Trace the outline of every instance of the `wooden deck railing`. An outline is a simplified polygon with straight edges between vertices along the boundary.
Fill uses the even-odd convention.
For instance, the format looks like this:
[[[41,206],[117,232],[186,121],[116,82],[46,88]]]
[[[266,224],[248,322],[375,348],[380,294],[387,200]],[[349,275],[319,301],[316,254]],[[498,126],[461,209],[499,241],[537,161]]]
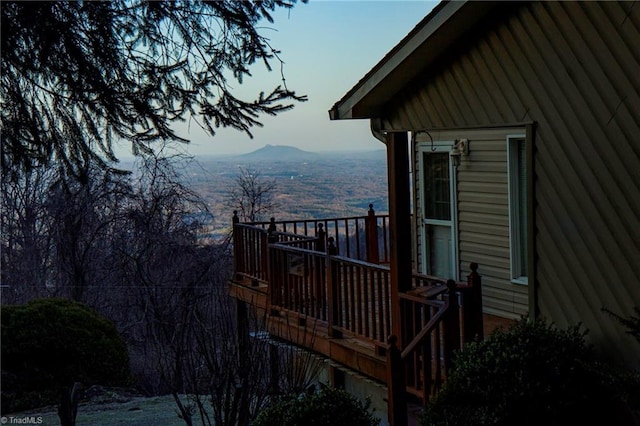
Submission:
[[[270,306],[272,313],[282,310],[292,311],[302,316],[324,321],[328,321],[328,304],[326,278],[326,257],[324,253],[281,243],[269,245],[270,271],[269,290]]]
[[[412,279],[412,290],[399,295],[402,315],[402,336],[390,336],[393,328],[391,321],[390,273],[387,265],[351,258],[338,253],[334,238],[327,238],[326,229],[340,229],[341,224],[326,226],[343,221],[345,232],[351,218],[293,222],[275,222],[252,224],[240,224],[234,217],[234,245],[236,278],[248,278],[253,285],[267,284],[270,314],[294,313],[302,324],[311,319],[314,324],[326,324],[328,336],[333,338],[352,337],[374,346],[380,355],[386,354],[389,392],[404,395],[407,391],[426,401],[440,386],[450,368],[455,350],[482,333],[482,320],[480,278],[475,264],[471,265],[472,272],[465,283],[414,273]],[[347,255],[362,256],[358,243],[345,246]],[[403,348],[396,347],[399,338]],[[388,255],[384,254],[376,260],[384,259]],[[357,234],[353,241],[361,241]]]
[[[327,280],[328,297],[330,302],[329,328],[330,336],[339,337],[346,333],[382,346],[391,332],[391,318],[389,270],[388,266],[372,264],[340,256],[330,256],[327,261],[329,266]]]
[[[260,222],[245,224],[267,232],[271,231],[281,235],[285,234],[318,238],[320,244],[326,244],[326,237],[330,236],[334,238],[334,243],[337,250],[337,254],[346,257],[378,264],[385,264],[389,262],[389,236],[388,215],[377,215],[370,203],[368,214],[364,216],[320,219],[292,220],[277,221],[273,218],[267,222]],[[240,223],[236,213],[234,211],[234,224]],[[324,251],[323,247],[318,251]]]
[[[415,287],[410,293],[400,293],[401,310],[404,314],[402,331],[403,349],[397,347],[398,336],[390,336],[387,355],[388,380],[389,392],[404,393],[405,389],[426,403],[431,395],[439,389],[452,365],[455,351],[461,349],[464,344],[483,337],[483,328],[481,290],[481,278],[477,271],[478,265],[472,262],[466,284],[447,279],[446,285],[441,285],[442,279],[414,274],[414,278],[424,282],[436,282],[434,286]]]
[[[267,230],[250,224],[238,223],[237,216],[234,216],[233,244],[234,258],[234,273],[237,279],[247,278],[256,286],[261,283],[266,284],[268,281],[268,260],[267,256],[268,242],[268,234]]]

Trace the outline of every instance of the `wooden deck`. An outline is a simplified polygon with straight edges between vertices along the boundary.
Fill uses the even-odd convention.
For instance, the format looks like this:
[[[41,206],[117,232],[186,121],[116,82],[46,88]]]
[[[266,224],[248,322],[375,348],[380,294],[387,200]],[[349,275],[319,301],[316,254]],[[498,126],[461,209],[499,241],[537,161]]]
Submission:
[[[243,280],[231,280],[230,291],[232,296],[255,307],[261,311],[267,313],[267,324],[268,330],[272,335],[314,351],[365,375],[381,382],[386,382],[386,356],[384,350],[386,345],[378,344],[373,340],[365,339],[345,332],[340,338],[329,335],[329,327],[325,321],[315,319],[288,309],[271,308],[269,302],[268,287],[263,284],[257,286],[253,285],[250,280]]]
[[[406,404],[406,395],[412,395],[423,404],[441,386],[451,365],[454,352],[467,342],[498,326],[506,325],[506,320],[481,314],[481,280],[477,272],[477,265],[473,264],[466,283],[413,273],[407,291],[393,290],[388,265],[388,233],[385,216],[375,216],[371,208],[369,216],[311,221],[244,224],[234,219],[234,275],[230,282],[230,292],[239,302],[251,305],[266,314],[268,331],[273,335],[321,354],[335,362],[387,385],[389,392],[389,402]]]
[[[323,321],[311,320],[306,316],[286,309],[278,309],[270,311],[268,288],[266,284],[255,285],[251,280],[246,278],[238,280],[232,279],[230,283],[230,292],[233,297],[254,307],[263,313],[268,313],[268,331],[274,336],[314,351],[382,383],[386,383],[387,377],[386,365],[387,361],[386,354],[387,344],[348,333],[337,338],[329,335],[327,323]],[[487,335],[497,328],[507,327],[515,321],[508,319],[488,314],[483,314],[483,334]],[[413,392],[409,389],[412,394],[422,397],[418,392]]]

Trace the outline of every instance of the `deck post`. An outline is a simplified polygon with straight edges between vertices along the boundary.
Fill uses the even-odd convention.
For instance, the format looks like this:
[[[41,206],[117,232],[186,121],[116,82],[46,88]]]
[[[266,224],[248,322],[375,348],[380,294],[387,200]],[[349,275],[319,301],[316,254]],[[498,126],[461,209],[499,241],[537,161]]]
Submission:
[[[404,426],[408,425],[407,405],[405,376],[404,363],[401,356],[401,352],[397,345],[397,336],[391,335],[388,340],[387,357],[387,377],[388,399],[388,421],[391,426]]]
[[[373,208],[373,204],[369,204],[368,216],[365,221],[366,240],[366,244],[367,260],[370,263],[379,264],[378,230],[377,223],[377,219]]]
[[[322,223],[318,223],[317,225],[316,234],[316,240],[317,238],[315,250],[321,252],[325,252],[325,245],[326,233],[324,229],[324,225]]]
[[[329,237],[327,241],[328,241],[328,244],[326,250],[327,254],[334,256],[333,255],[338,255],[338,250],[336,246],[335,245],[335,240],[333,237]]]
[[[269,244],[276,243],[278,240],[277,232],[277,228],[275,223],[275,219],[276,218],[272,217],[270,219],[270,223],[267,230]]]
[[[467,276],[468,290],[466,296],[464,310],[464,343],[472,341],[476,338],[481,340],[484,338],[483,329],[482,291],[481,276],[477,273],[478,268],[478,263],[470,263],[471,273]]]
[[[444,354],[445,374],[448,376],[452,366],[454,352],[460,349],[460,313],[457,290],[457,286],[455,280],[448,280],[446,285],[448,289],[444,296],[448,306],[444,315],[443,324],[444,330],[443,343],[444,347],[443,350]]]
[[[404,367],[402,357],[393,355],[393,346],[399,352],[401,347],[407,342],[406,332],[409,328],[409,315],[403,315],[401,308],[400,292],[410,291],[412,284],[412,246],[409,159],[409,147],[407,132],[388,132],[386,136],[389,201],[390,261],[390,273],[391,332],[394,337],[390,349],[387,361],[389,419],[391,426],[406,426],[408,421],[406,413],[407,409],[406,390],[404,383]]]
[[[392,333],[397,337],[399,348],[404,345],[406,337],[404,332],[406,328],[400,306],[399,293],[411,290],[412,282],[412,252],[411,243],[412,239],[411,226],[408,137],[406,132],[391,132],[386,135],[388,171],[389,199],[390,253],[390,288]]]

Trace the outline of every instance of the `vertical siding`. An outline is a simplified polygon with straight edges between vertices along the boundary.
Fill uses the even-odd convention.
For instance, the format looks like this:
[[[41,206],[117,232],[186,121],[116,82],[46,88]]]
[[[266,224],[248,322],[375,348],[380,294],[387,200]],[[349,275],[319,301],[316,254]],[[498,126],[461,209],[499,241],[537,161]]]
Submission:
[[[640,8],[632,2],[527,2],[487,30],[479,30],[458,51],[454,58],[424,72],[424,77],[386,109],[389,113],[383,122],[386,129],[425,129],[479,127],[529,121],[537,123],[534,150],[535,199],[534,214],[537,284],[537,298],[541,315],[562,326],[582,322],[590,331],[590,339],[630,362],[640,366],[640,351],[621,326],[601,311],[602,306],[623,315],[631,315],[633,306],[640,306],[640,280],[637,275],[640,262],[640,107]]]

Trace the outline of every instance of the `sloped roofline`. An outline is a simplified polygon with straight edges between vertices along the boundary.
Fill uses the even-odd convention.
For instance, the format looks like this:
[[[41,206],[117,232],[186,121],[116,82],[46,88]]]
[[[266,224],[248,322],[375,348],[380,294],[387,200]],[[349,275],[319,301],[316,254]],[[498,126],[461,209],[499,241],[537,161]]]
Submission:
[[[330,120],[373,118],[378,117],[381,106],[385,103],[430,64],[450,46],[486,15],[489,10],[494,6],[496,2],[460,1],[443,0],[422,20],[351,89],[329,110]]]

